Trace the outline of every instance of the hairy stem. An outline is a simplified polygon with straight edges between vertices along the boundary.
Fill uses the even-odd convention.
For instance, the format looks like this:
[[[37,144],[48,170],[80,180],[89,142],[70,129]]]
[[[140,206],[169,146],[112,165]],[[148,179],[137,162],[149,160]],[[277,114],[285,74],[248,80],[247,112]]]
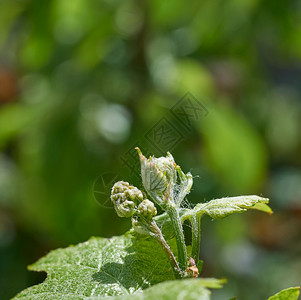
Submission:
[[[194,260],[196,265],[198,265],[199,258],[199,254],[201,238],[201,215],[192,215],[190,219],[191,224],[192,228],[192,248],[191,255]]]
[[[167,209],[167,212],[171,220],[172,225],[175,232],[176,242],[177,243],[178,255],[179,265],[182,271],[186,271],[185,270],[187,266],[187,254],[184,235],[181,220],[177,208],[173,206],[169,206]]]
[[[155,221],[152,221],[150,225],[151,225],[151,231],[158,242],[160,244],[169,260],[173,270],[176,279],[180,279],[181,277],[181,271],[177,261],[174,255],[166,241],[160,229],[157,225]]]

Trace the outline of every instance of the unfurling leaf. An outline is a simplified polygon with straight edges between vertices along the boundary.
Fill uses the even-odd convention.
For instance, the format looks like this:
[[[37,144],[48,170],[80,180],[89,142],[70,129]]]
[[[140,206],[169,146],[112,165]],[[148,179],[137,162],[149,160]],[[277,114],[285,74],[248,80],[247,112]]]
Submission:
[[[169,201],[179,207],[185,197],[190,191],[193,184],[193,179],[191,173],[184,174],[180,167],[176,164],[172,155],[168,152],[166,157],[160,157],[158,158],[151,156],[147,159],[142,153],[139,148],[136,148],[138,152],[140,160],[142,182],[144,187],[147,192],[153,199],[153,200],[165,210],[167,202]]]
[[[198,214],[204,213],[215,219],[220,219],[230,215],[237,212],[242,212],[248,209],[256,209],[265,212],[272,213],[272,210],[266,205],[269,201],[269,199],[260,197],[258,196],[252,195],[250,196],[246,196],[230,197],[212,200],[206,203],[202,203],[197,205],[193,210]]]
[[[142,182],[144,187],[147,192],[151,195],[154,193],[163,193],[166,189],[168,184],[168,180],[166,175],[159,169],[157,165],[155,165],[154,160],[155,158],[151,157],[148,159],[143,155],[139,148],[137,148],[138,153],[139,155],[141,167],[141,172]],[[161,161],[160,166],[164,165]],[[160,204],[162,203],[157,203]]]

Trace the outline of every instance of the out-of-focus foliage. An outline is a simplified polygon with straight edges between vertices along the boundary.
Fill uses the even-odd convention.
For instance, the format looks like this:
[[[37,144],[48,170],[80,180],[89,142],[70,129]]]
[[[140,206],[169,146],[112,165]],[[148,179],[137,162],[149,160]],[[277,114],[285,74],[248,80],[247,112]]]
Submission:
[[[109,236],[125,232],[131,224],[115,216],[113,209],[105,208],[105,194],[93,195],[93,186],[98,177],[108,173],[119,174],[134,185],[139,181],[127,166],[138,162],[138,157],[133,158],[126,152],[139,142],[146,145],[148,151],[157,155],[170,150],[186,172],[192,166],[191,173],[197,176],[190,199],[195,203],[226,195],[259,194],[269,197],[275,214],[271,217],[254,213],[245,220],[238,216],[204,227],[201,256],[204,261],[203,276],[228,277],[228,284],[215,294],[216,300],[230,298],[235,295],[243,299],[264,299],[279,289],[300,284],[301,272],[301,213],[301,84],[301,6],[299,1],[269,0],[190,1],[188,5],[182,1],[95,0],[49,1],[27,0],[0,0],[0,267],[0,288],[2,297],[9,298],[28,285],[38,282],[38,278],[24,268],[51,249],[86,240],[92,235]],[[188,91],[205,107],[208,113],[191,119],[187,128],[187,119],[174,120],[171,107],[182,107],[180,100]],[[163,116],[182,137],[173,149],[166,149],[166,139],[156,135],[156,142],[146,141],[161,123]],[[193,116],[193,109],[187,111]]]
[[[273,296],[272,296],[267,300],[279,300],[292,299],[292,300],[300,298],[299,297],[300,291],[300,287],[295,287],[293,288],[289,288],[281,291]]]

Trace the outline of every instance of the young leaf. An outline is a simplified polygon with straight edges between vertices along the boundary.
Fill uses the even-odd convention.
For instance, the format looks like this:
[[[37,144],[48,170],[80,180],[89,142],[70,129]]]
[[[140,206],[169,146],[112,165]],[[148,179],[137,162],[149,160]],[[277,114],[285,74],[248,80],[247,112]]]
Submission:
[[[199,204],[193,209],[196,214],[204,213],[215,219],[220,219],[230,215],[236,212],[242,212],[248,209],[255,209],[266,212],[272,213],[271,209],[265,204],[269,202],[269,199],[253,195],[251,196],[246,196],[230,197],[212,200],[207,203],[203,203]]]
[[[18,294],[14,299],[30,300],[35,299],[89,299],[89,297],[97,297],[127,295],[137,293],[150,286],[166,280],[173,280],[174,276],[167,259],[163,251],[159,245],[154,239],[150,238],[137,239],[131,233],[123,236],[108,239],[102,238],[92,238],[86,242],[63,249],[59,249],[52,251],[47,255],[29,267],[30,270],[47,272],[47,278],[42,284],[31,287]]]
[[[297,300],[299,297],[300,291],[300,287],[290,287],[292,288],[285,289],[274,295],[268,298],[268,300]]]

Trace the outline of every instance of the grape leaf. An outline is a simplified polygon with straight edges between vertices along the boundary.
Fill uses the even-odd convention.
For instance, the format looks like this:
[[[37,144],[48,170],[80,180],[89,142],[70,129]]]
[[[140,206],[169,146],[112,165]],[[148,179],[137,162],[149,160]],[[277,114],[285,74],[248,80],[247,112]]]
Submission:
[[[86,242],[63,249],[59,249],[52,251],[47,255],[29,267],[30,270],[47,272],[47,278],[42,284],[31,287],[18,294],[14,299],[50,299],[88,299],[88,297],[113,296],[126,295],[139,292],[148,287],[163,281],[175,279],[173,273],[170,269],[170,265],[163,251],[154,239],[150,238],[139,238],[127,233],[126,235],[118,237],[113,237],[109,239],[101,238],[92,238]]]
[[[225,280],[220,280],[212,278],[205,278],[203,279],[188,279],[172,281],[167,281],[156,285],[145,290],[143,293],[132,295],[116,297],[110,298],[113,300],[154,300],[158,299],[171,300],[178,300],[182,299],[189,300],[210,300],[211,292],[205,287],[212,288],[221,288]],[[104,298],[93,298],[93,300],[99,300]]]
[[[161,299],[174,299],[209,300],[211,292],[205,287],[214,288],[221,288],[225,281],[212,278],[198,279],[175,280],[167,259],[156,241],[151,238],[140,238],[128,233],[125,235],[108,239],[102,238],[92,238],[86,242],[63,249],[54,250],[29,267],[30,270],[47,272],[47,279],[41,284],[28,288],[17,295],[14,299],[31,300],[52,300],[56,299],[71,300],[97,300],[108,298],[117,300],[126,299]]]
[[[299,297],[300,291],[300,287],[293,287],[283,290],[276,294],[268,298],[268,300],[297,300]]]
[[[260,197],[258,196],[253,195],[249,196],[228,197],[219,199],[212,200],[206,203],[201,203],[195,206],[193,210],[196,214],[204,213],[215,219],[220,219],[230,215],[236,212],[242,212],[248,209],[256,209],[270,214],[273,212],[268,205],[269,199]],[[187,212],[188,216],[189,215],[194,212]]]

